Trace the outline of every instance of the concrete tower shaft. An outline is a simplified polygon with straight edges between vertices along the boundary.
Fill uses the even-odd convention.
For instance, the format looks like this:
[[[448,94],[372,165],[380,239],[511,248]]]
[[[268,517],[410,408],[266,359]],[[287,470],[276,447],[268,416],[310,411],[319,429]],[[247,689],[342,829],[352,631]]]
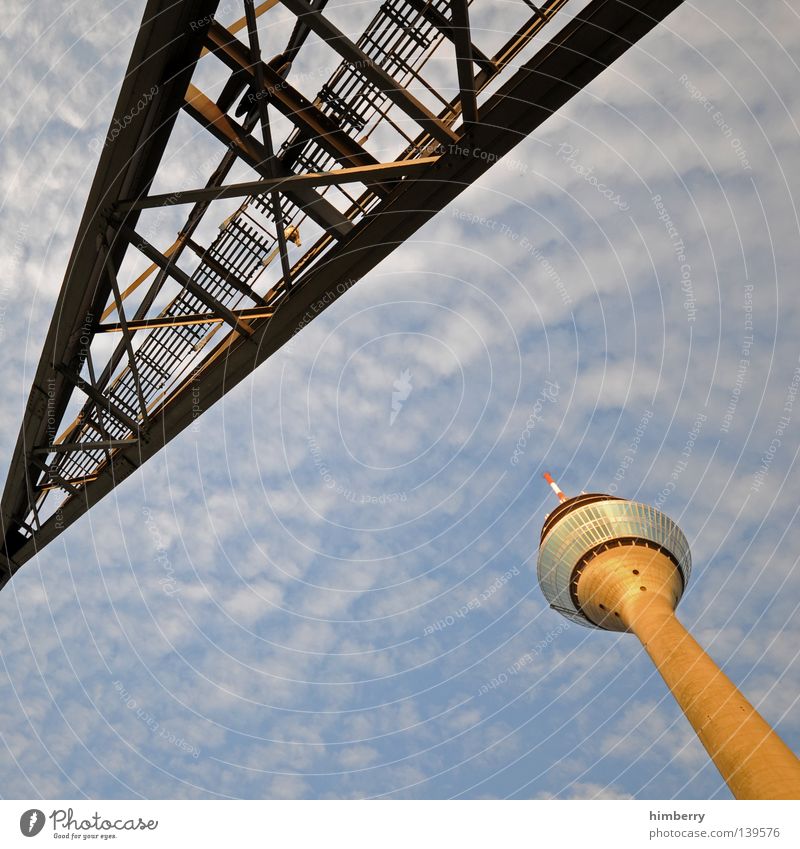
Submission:
[[[676,617],[674,611],[682,589],[680,574],[671,559],[660,552],[637,546],[628,546],[600,553],[586,565],[577,583],[577,593],[582,611],[599,626],[611,630],[626,630],[636,634],[735,797],[739,799],[777,799],[800,798],[800,761],[694,639]]]

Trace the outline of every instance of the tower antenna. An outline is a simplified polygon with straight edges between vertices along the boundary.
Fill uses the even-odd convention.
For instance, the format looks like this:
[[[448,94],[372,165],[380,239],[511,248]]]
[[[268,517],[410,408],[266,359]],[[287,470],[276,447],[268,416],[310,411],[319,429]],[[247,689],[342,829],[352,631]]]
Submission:
[[[543,475],[544,478],[548,483],[558,498],[561,503],[562,503],[568,500],[567,497],[558,485],[549,472],[545,472]]]

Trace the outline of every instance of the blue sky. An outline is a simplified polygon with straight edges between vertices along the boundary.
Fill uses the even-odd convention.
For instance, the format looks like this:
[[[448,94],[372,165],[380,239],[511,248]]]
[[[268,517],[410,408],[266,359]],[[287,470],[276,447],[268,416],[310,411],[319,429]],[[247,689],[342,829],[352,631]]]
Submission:
[[[551,469],[568,493],[597,489],[658,504],[682,526],[692,546],[695,573],[679,610],[682,620],[795,750],[800,749],[797,503],[799,321],[795,282],[798,263],[798,19],[789,2],[768,4],[756,15],[742,4],[712,0],[682,8],[235,390],[21,571],[0,596],[0,784],[4,797],[319,798],[729,798],[727,790],[634,638],[568,626],[545,605],[534,579],[539,528],[554,502],[540,472]],[[5,469],[96,160],[92,141],[105,133],[144,4],[79,3],[7,4],[2,42],[0,367],[5,390],[0,411],[0,464]],[[508,4],[496,0],[477,22],[476,42],[497,40]],[[363,21],[367,5],[338,3],[338,14]],[[184,149],[172,167],[192,170]],[[265,17],[261,39],[279,38]]]

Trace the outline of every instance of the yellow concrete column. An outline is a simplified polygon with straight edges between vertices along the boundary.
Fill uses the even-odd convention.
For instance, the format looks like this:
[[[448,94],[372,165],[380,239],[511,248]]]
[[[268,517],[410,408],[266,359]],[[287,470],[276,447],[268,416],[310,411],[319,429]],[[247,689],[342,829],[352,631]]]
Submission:
[[[639,638],[736,799],[800,799],[800,761],[687,631],[673,612],[680,594],[680,576],[669,557],[650,549],[632,546],[603,552],[585,566],[578,580],[577,591],[583,611],[599,625],[617,630],[630,630]]]
[[[639,638],[736,799],[800,799],[800,761],[707,654],[679,621],[672,610],[663,603],[650,606],[632,621],[631,629]]]

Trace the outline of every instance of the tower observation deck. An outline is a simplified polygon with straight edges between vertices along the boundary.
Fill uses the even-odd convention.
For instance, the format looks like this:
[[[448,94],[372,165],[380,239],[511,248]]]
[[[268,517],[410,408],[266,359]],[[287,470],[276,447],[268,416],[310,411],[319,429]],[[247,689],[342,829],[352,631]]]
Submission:
[[[560,504],[546,519],[542,529],[537,570],[541,589],[550,606],[572,621],[591,628],[636,634],[735,797],[741,799],[800,799],[800,761],[681,624],[674,613],[691,575],[690,547],[680,527],[667,516],[651,506],[600,493],[585,493],[567,499],[549,475],[544,475],[559,496]]]

